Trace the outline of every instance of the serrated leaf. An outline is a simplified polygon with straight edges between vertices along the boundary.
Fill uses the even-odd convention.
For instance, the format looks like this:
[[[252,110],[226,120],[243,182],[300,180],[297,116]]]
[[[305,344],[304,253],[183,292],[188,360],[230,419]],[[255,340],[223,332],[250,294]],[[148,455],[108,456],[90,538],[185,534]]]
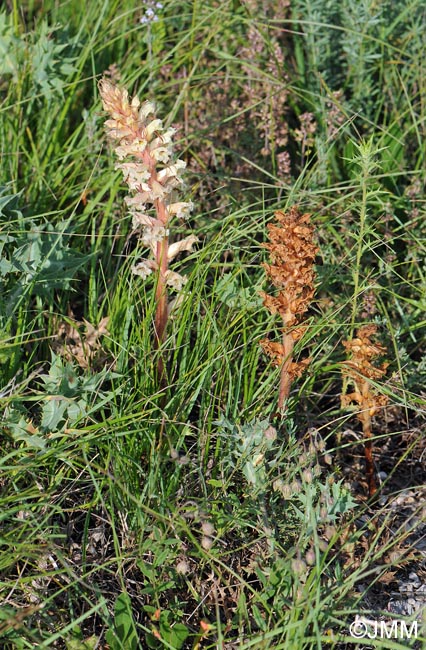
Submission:
[[[86,262],[88,258],[70,249],[66,242],[68,238],[63,232],[55,231],[50,223],[39,226],[33,223],[31,229],[23,234],[20,239],[24,242],[21,246],[17,246],[12,254],[11,261],[16,272],[24,273],[24,285],[33,284],[35,294],[46,296],[50,294],[53,289],[68,288],[78,269]]]
[[[7,186],[0,186],[0,217],[10,220],[11,218],[15,219],[22,218],[22,214],[18,207],[18,202],[20,194],[7,194],[8,190]],[[2,237],[7,237],[9,241],[14,238],[9,238],[9,235],[2,235]]]
[[[12,430],[12,436],[15,441],[22,441],[26,443],[28,447],[33,449],[40,450],[44,450],[46,447],[46,441],[41,437],[33,433],[29,432],[26,428],[28,424],[25,420],[21,420],[19,426],[13,425],[8,427]]]
[[[55,30],[44,19],[41,23],[37,32],[37,39],[32,43],[31,52],[31,61],[33,81],[36,86],[40,89],[45,99],[49,102],[52,98],[55,92],[62,96],[66,77],[75,70],[74,62],[75,58],[66,56],[65,52],[68,44],[58,43],[54,34]]]
[[[42,417],[40,427],[47,431],[56,431],[59,424],[64,418],[67,407],[66,399],[60,396],[51,396],[43,406],[42,411]]]
[[[252,309],[259,306],[262,301],[259,295],[252,289],[245,288],[238,284],[237,280],[232,274],[228,273],[223,276],[216,284],[214,290],[222,303],[226,304],[229,308],[248,309]]]
[[[0,12],[0,76],[5,75],[12,75],[14,81],[18,80],[20,65],[24,50],[24,42],[15,36],[11,14],[9,15],[5,12]]]

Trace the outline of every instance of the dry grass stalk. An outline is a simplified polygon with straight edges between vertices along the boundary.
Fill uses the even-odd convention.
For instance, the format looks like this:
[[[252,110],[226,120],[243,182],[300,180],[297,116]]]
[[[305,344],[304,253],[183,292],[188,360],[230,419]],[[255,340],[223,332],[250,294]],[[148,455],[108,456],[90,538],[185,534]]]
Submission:
[[[115,167],[122,170],[125,181],[129,188],[129,194],[125,199],[131,215],[134,230],[140,232],[141,242],[151,250],[151,258],[142,260],[132,268],[133,272],[144,279],[152,273],[157,273],[155,329],[155,344],[158,349],[164,340],[168,316],[168,287],[180,292],[187,278],[169,269],[169,264],[181,251],[190,251],[197,239],[193,236],[169,245],[169,226],[174,217],[187,219],[193,203],[178,201],[172,198],[176,190],[182,183],[181,173],[186,166],[185,161],[173,158],[172,145],[173,128],[164,129],[161,120],[155,117],[155,105],[147,100],[141,104],[137,96],[130,100],[127,91],[113,84],[110,80],[103,78],[98,84],[104,110],[112,117],[104,123],[108,136],[115,144],[114,149],[119,161]],[[158,369],[160,379],[164,380],[164,363],[160,357]]]
[[[374,466],[372,438],[372,418],[378,410],[387,404],[388,398],[384,395],[379,395],[371,384],[371,380],[378,380],[385,375],[388,364],[383,362],[380,366],[373,365],[372,361],[386,352],[386,348],[378,343],[373,343],[370,338],[376,334],[377,329],[376,325],[365,325],[356,331],[356,338],[342,342],[351,358],[343,364],[342,371],[349,379],[354,388],[353,392],[341,395],[342,406],[347,407],[353,404],[357,404],[357,416],[362,425],[365,447],[366,468],[369,496],[372,497],[377,491]]]
[[[294,343],[302,337],[306,327],[300,325],[302,318],[308,309],[315,291],[314,284],[315,277],[314,260],[318,249],[313,242],[313,229],[309,222],[310,214],[301,214],[295,206],[286,213],[279,211],[275,213],[277,223],[268,224],[270,243],[263,245],[270,251],[271,264],[263,264],[269,278],[278,291],[277,295],[263,294],[264,304],[272,314],[279,314],[283,322],[282,343],[272,342],[267,339],[261,341],[262,348],[281,369],[278,406],[282,410],[289,395],[292,380],[301,374],[311,360],[305,359],[299,362],[293,362],[293,353]]]

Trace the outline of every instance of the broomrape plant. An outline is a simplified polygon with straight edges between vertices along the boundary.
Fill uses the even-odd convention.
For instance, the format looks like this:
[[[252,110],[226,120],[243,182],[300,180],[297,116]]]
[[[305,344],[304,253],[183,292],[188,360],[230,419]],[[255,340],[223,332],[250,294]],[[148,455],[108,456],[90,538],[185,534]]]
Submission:
[[[369,496],[373,496],[377,490],[374,468],[372,437],[372,418],[380,408],[384,407],[388,402],[387,396],[378,394],[370,382],[377,380],[385,375],[388,363],[384,362],[379,366],[373,365],[372,361],[386,352],[386,348],[378,343],[373,343],[371,339],[376,333],[377,327],[373,324],[361,326],[357,331],[355,338],[342,342],[351,358],[342,365],[342,372],[344,376],[348,377],[354,388],[353,392],[341,394],[341,403],[344,408],[356,403],[357,416],[362,426],[365,443],[366,473],[367,477]]]
[[[278,295],[273,296],[262,292],[264,304],[272,314],[279,314],[283,320],[282,343],[275,342],[265,339],[260,342],[263,349],[272,359],[273,363],[281,367],[278,407],[281,411],[289,395],[292,381],[295,377],[299,376],[310,362],[309,358],[297,362],[293,362],[293,353],[294,343],[302,337],[306,328],[300,322],[302,317],[308,309],[315,291],[314,284],[315,275],[314,260],[318,249],[313,242],[313,227],[309,224],[310,214],[301,215],[297,207],[292,207],[288,213],[275,212],[277,224],[268,224],[270,243],[263,244],[270,252],[271,264],[263,264],[267,274],[275,287],[279,289]]]
[[[98,84],[104,110],[111,116],[104,124],[108,137],[115,143],[114,150],[119,162],[114,166],[122,171],[124,179],[129,188],[129,194],[125,200],[132,218],[133,229],[140,233],[140,241],[151,251],[151,255],[133,266],[132,271],[144,279],[155,272],[157,277],[156,289],[155,346],[160,349],[165,337],[169,309],[168,294],[169,287],[180,292],[187,278],[169,268],[169,264],[181,251],[191,251],[193,246],[198,241],[194,234],[180,241],[169,244],[169,228],[173,218],[187,219],[193,206],[191,202],[174,201],[177,190],[182,184],[181,174],[187,165],[184,161],[173,157],[172,138],[175,132],[173,128],[164,129],[161,120],[155,117],[155,105],[149,101],[141,103],[137,95],[130,100],[127,90],[120,88],[104,77]],[[160,380],[164,380],[164,363],[161,356],[158,363],[158,373]]]

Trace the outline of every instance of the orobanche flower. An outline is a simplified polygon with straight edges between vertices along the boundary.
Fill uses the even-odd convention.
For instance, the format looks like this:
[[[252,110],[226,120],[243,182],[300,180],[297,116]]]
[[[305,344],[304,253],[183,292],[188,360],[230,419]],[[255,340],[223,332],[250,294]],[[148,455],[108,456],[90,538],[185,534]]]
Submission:
[[[344,392],[341,397],[342,407],[348,407],[355,405],[357,416],[362,425],[363,430],[367,480],[369,496],[373,496],[377,490],[373,449],[372,417],[377,414],[378,410],[384,408],[388,402],[388,397],[378,392],[374,384],[383,377],[389,364],[383,361],[379,366],[375,362],[376,358],[386,354],[386,348],[371,339],[377,334],[377,326],[373,324],[367,324],[358,329],[355,337],[342,342],[350,358],[342,366],[342,373],[353,387],[353,392]]]
[[[274,364],[281,367],[278,406],[282,410],[289,395],[292,380],[303,372],[310,362],[309,358],[294,362],[293,357],[294,343],[302,337],[306,328],[301,322],[311,303],[315,290],[314,282],[315,278],[314,260],[318,249],[313,240],[313,229],[310,223],[310,215],[300,213],[297,207],[293,206],[286,214],[281,211],[275,212],[276,222],[268,224],[269,242],[263,245],[270,252],[270,264],[263,264],[268,276],[277,290],[273,295],[262,292],[264,304],[272,314],[279,314],[283,321],[282,342],[276,342],[265,339],[260,342],[265,352],[271,357]]]
[[[163,199],[182,183],[181,173],[187,165],[183,160],[178,159],[169,164],[173,156],[172,145],[172,137],[176,131],[172,128],[164,129],[161,120],[155,117],[155,105],[149,101],[142,103],[135,96],[130,102],[127,91],[116,86],[107,79],[102,79],[98,84],[104,108],[112,117],[104,123],[109,139],[116,142],[115,152],[120,162],[115,167],[122,170],[124,180],[133,194],[127,202],[131,213],[138,212],[145,212],[149,205],[155,206],[157,199]],[[165,226],[171,215],[176,213],[174,209],[159,216]],[[163,163],[163,169],[157,169],[158,163]],[[191,203],[187,203],[183,206],[189,209]]]
[[[155,105],[149,101],[141,103],[137,96],[130,100],[127,90],[118,87],[105,78],[98,83],[104,109],[112,116],[105,123],[108,136],[111,140],[116,142],[115,152],[120,162],[115,166],[122,171],[124,180],[132,194],[125,199],[132,218],[133,229],[141,231],[142,242],[150,248],[151,242],[160,242],[169,236],[168,224],[173,216],[183,219],[187,218],[193,206],[191,202],[168,202],[168,197],[175,188],[182,184],[181,172],[185,169],[187,163],[177,158],[173,162],[172,137],[176,131],[172,128],[164,129],[162,121],[155,117]],[[178,250],[191,250],[187,242],[195,243],[197,239],[193,236],[185,240],[185,245]],[[158,168],[160,162],[166,166]],[[155,205],[162,201],[165,205]],[[148,214],[153,209],[153,215]]]
[[[142,260],[132,267],[132,272],[136,275],[140,276],[144,279],[150,275],[155,270],[157,270],[157,263],[153,260]]]
[[[122,171],[124,181],[129,189],[129,194],[125,199],[132,221],[133,230],[140,234],[141,243],[149,249],[154,259],[142,260],[132,267],[132,272],[144,279],[156,273],[157,281],[156,295],[157,309],[155,322],[157,345],[163,341],[167,319],[167,286],[180,292],[187,279],[168,268],[169,263],[182,251],[190,252],[198,239],[193,235],[175,243],[169,244],[170,224],[173,219],[187,219],[193,206],[191,202],[178,201],[175,195],[183,183],[181,175],[186,166],[185,162],[174,157],[172,142],[175,129],[163,127],[162,120],[156,117],[154,103],[147,101],[141,103],[137,96],[130,99],[127,91],[113,84],[110,80],[104,78],[98,83],[104,110],[111,116],[105,123],[107,135],[114,144],[114,149],[119,162],[114,166]]]

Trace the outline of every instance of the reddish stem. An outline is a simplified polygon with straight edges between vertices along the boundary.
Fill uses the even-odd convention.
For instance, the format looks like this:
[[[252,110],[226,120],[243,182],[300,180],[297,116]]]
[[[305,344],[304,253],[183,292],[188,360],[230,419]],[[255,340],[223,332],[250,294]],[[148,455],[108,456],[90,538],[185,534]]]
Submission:
[[[282,340],[284,361],[281,367],[279,393],[278,404],[278,408],[282,410],[290,392],[291,384],[291,378],[290,369],[292,362],[292,357],[294,345],[293,336],[284,330]]]
[[[364,441],[364,449],[366,464],[366,476],[367,480],[369,497],[372,498],[377,491],[377,485],[375,475],[375,470],[373,454],[372,433],[372,428],[369,399],[370,391],[368,382],[364,381],[361,388],[362,401],[361,406],[362,410],[359,416],[362,424]]]
[[[366,470],[366,474],[368,486],[369,497],[372,498],[377,491],[377,487],[375,475],[375,471],[373,455],[373,448],[372,441],[367,439],[365,442],[365,448]]]
[[[168,237],[167,235],[159,242],[157,242],[156,255],[156,259],[159,270],[155,298],[156,302],[155,325],[155,345],[156,349],[160,349],[165,337],[168,317],[168,301],[166,279],[166,273],[168,269]],[[155,205],[158,219],[163,223],[165,228],[167,227],[168,216],[164,201],[157,199]],[[165,370],[163,357],[160,352],[158,363],[158,376],[161,384],[165,383]],[[151,179],[157,175],[153,170]]]

